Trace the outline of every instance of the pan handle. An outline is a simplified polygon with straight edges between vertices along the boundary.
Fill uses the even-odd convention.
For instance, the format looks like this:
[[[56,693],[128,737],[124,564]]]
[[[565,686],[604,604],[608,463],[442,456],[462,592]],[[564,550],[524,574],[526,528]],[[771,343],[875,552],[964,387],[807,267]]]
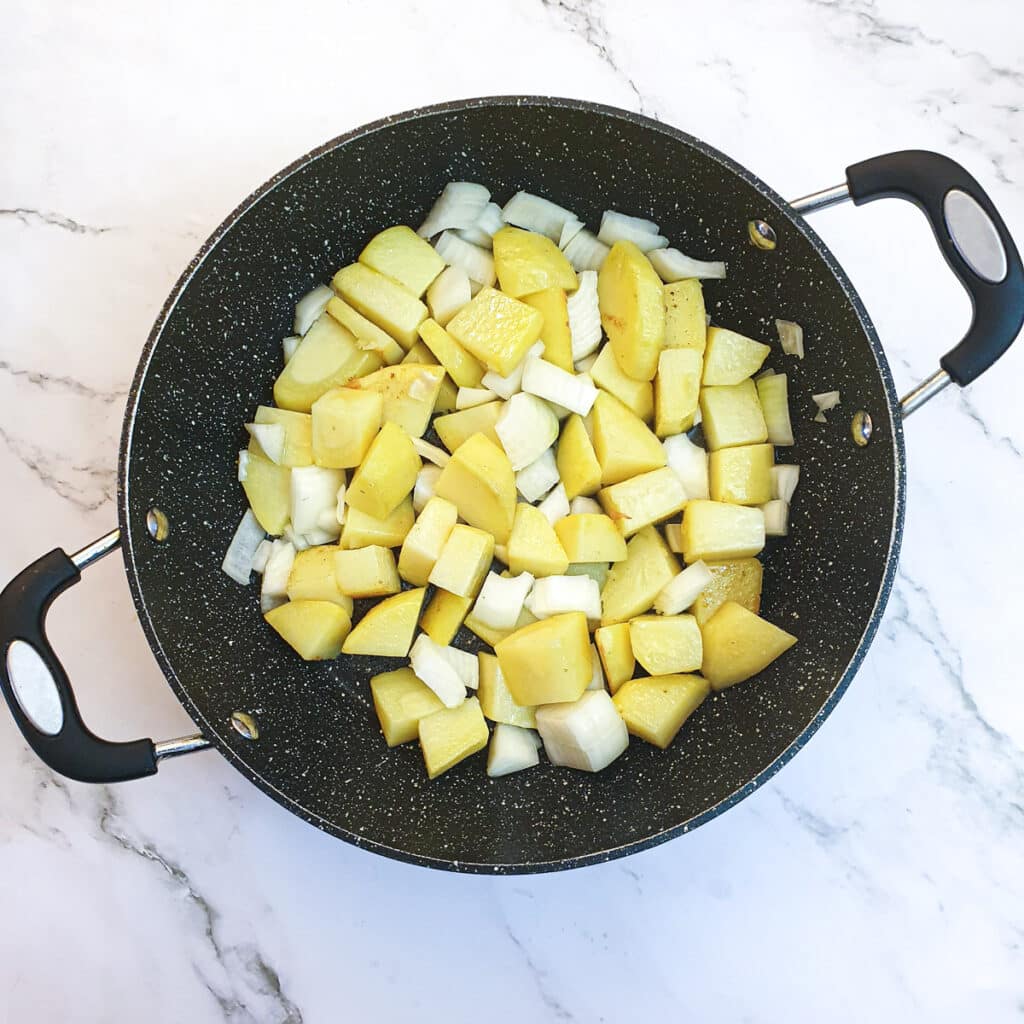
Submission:
[[[81,571],[120,546],[120,532],[116,530],[71,556],[58,548],[46,554],[22,571],[0,594],[0,687],[20,730],[35,753],[53,770],[76,781],[102,783],[125,781],[155,774],[160,758],[206,748],[210,743],[200,735],[156,744],[149,738],[113,743],[95,736],[83,722],[68,676],[45,634],[45,618],[54,599],[81,579]]]
[[[882,198],[897,197],[911,202],[926,214],[944,258],[971,298],[973,310],[971,325],[961,341],[940,360],[940,370],[902,400],[903,414],[908,416],[952,381],[963,388],[992,366],[1012,344],[1024,323],[1024,269],[1017,249],[1004,222],[984,189],[963,167],[948,157],[930,151],[908,150],[875,157],[847,167],[845,184],[793,202],[794,209],[805,214],[851,198],[857,206]]]

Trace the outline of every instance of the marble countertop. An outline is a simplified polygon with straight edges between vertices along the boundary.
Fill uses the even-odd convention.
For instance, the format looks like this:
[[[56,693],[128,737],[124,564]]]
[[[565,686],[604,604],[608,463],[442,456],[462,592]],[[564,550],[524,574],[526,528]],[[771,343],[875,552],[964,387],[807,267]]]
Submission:
[[[671,1014],[700,1022],[1019,1021],[1024,1002],[1024,702],[1010,651],[1021,622],[1020,500],[1024,495],[1019,389],[1024,346],[963,394],[948,390],[908,423],[909,505],[899,578],[879,635],[852,687],[811,744],[763,790],[689,836],[613,864],[543,877],[465,878],[394,863],[330,839],[273,804],[212,753],[176,761],[147,782],[106,789],[59,781],[30,756],[7,713],[0,714],[0,859],[5,903],[0,938],[0,1020],[9,1021],[298,1022],[448,1020],[625,1022]],[[1024,14],[999,0],[814,0],[721,3],[557,0],[273,4],[46,3],[11,8],[4,19],[0,183],[0,479],[4,480],[2,580],[56,544],[72,550],[113,527],[116,454],[123,405],[140,347],[171,285],[208,233],[253,187],[318,142],[387,113],[459,96],[523,92],[585,97],[645,112],[710,141],[793,197],[840,182],[846,164],[893,148],[930,147],[960,159],[986,186],[1020,240],[1024,235]],[[862,292],[904,391],[931,372],[968,323],[969,304],[942,263],[922,217],[902,203],[825,211],[814,222]],[[191,730],[145,643],[116,557],[53,609],[51,628],[93,728],[112,737],[177,735]]]

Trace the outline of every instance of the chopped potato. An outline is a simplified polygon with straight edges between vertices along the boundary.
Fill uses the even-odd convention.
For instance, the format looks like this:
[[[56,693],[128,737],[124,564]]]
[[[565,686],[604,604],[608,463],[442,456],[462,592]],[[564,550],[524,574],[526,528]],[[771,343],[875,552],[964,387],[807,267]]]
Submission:
[[[566,496],[570,500],[580,495],[592,495],[601,487],[602,471],[582,417],[573,413],[566,420],[557,443],[556,462],[560,478],[565,488]]]
[[[613,519],[623,536],[628,538],[644,527],[666,519],[678,512],[686,503],[686,494],[678,477],[672,469],[665,467],[633,477],[601,490],[598,497],[608,516]]]
[[[500,442],[495,427],[504,406],[502,401],[493,401],[438,417],[433,424],[438,436],[449,452],[453,452],[475,434],[481,433],[495,445],[500,447]]]
[[[685,674],[671,674],[635,679],[624,684],[614,696],[613,700],[630,733],[662,749],[667,748],[685,722],[710,693],[708,681],[697,675]]]
[[[610,346],[606,345],[600,350],[589,372],[595,385],[612,395],[625,405],[636,417],[645,422],[650,422],[654,415],[654,389],[652,383],[646,380],[640,381],[628,376],[621,370]]]
[[[433,319],[427,319],[419,327],[419,334],[421,338],[450,376],[457,386],[471,388],[479,387],[485,370],[482,364]]]
[[[514,629],[506,630],[494,628],[479,620],[470,612],[465,619],[465,626],[480,639],[492,647],[519,629],[538,621],[530,611],[524,607]]]
[[[378,519],[386,519],[413,489],[422,461],[415,449],[409,436],[401,427],[389,422],[384,425],[372,443],[365,457],[353,475],[346,493],[346,500],[350,506]]]
[[[543,323],[540,339],[544,346],[543,359],[570,373],[574,372],[571,343],[572,339],[569,323],[566,292],[562,288],[550,287],[522,297],[522,301],[542,313]]]
[[[347,549],[359,548],[374,545],[385,547],[396,547],[402,545],[414,525],[415,517],[411,496],[407,496],[387,517],[380,519],[370,516],[354,507],[349,507],[346,512],[345,522],[340,536],[340,547]]]
[[[405,349],[388,334],[338,296],[333,296],[327,303],[326,312],[352,333],[358,346],[364,350],[378,354],[385,364],[392,365],[403,361],[406,354]]]
[[[716,691],[745,680],[758,673],[796,643],[797,638],[733,601],[726,601],[703,627],[703,658],[702,673]]]
[[[626,559],[626,545],[622,534],[612,519],[605,515],[589,513],[572,514],[557,521],[554,525],[555,532],[570,563],[616,562]]]
[[[508,457],[502,449],[482,434],[475,434],[454,450],[448,465],[443,468],[434,492],[455,505],[461,518],[471,525],[490,533],[496,543],[506,544],[511,534],[516,505],[515,475]]]
[[[752,508],[706,500],[695,500],[687,503],[681,530],[681,538],[684,560],[689,564],[699,560],[716,561],[750,557],[760,552],[765,545],[765,529],[764,516],[760,508]]]
[[[446,327],[450,335],[491,370],[505,377],[521,362],[529,348],[540,338],[544,318],[539,311],[490,287],[483,287],[473,300],[459,311]]]
[[[313,464],[312,439],[312,422],[310,414],[260,405],[256,411],[254,419],[256,424],[274,424],[282,426],[285,432],[284,443],[280,464],[289,467],[304,467]]]
[[[281,535],[289,521],[291,494],[291,468],[276,464],[258,453],[242,452],[239,457],[239,477],[248,502],[260,526],[271,536]]]
[[[626,559],[613,565],[602,591],[602,626],[625,622],[649,610],[658,594],[680,571],[680,566],[656,529],[651,526],[641,530],[628,542]]]
[[[493,559],[494,538],[490,533],[470,526],[458,524],[453,527],[429,576],[429,582],[461,597],[473,597],[478,593]]]
[[[630,640],[630,629],[628,621],[600,627],[594,632],[594,640],[604,671],[606,681],[612,694],[616,693],[621,686],[633,676],[636,662],[633,653]]]
[[[415,676],[411,668],[406,667],[373,676],[369,682],[376,712],[387,744],[392,747],[418,738],[418,721],[427,715],[442,710],[444,706],[436,694]]]
[[[446,374],[442,379],[435,402],[433,412],[437,415],[447,414],[457,411],[457,397],[459,389],[452,379]]]
[[[705,303],[700,279],[686,279],[665,285],[664,294],[666,312],[665,333],[665,348],[690,348],[702,354],[705,350],[707,329]]]
[[[509,567],[514,576],[526,571],[535,577],[542,577],[565,574],[569,560],[551,524],[539,509],[526,503],[518,503],[515,508],[514,524],[508,543]]]
[[[321,396],[312,406],[312,448],[313,460],[317,465],[328,468],[352,468],[360,466],[383,423],[383,397],[379,393],[348,388],[336,388]]]
[[[398,572],[405,581],[416,586],[425,586],[447,540],[458,519],[458,510],[452,503],[436,495],[429,499],[403,542],[398,563]]]
[[[359,262],[400,284],[415,297],[422,297],[431,283],[445,269],[445,261],[431,245],[408,226],[393,226],[375,235],[359,255]]]
[[[355,263],[343,268],[336,273],[332,282],[335,291],[354,308],[394,338],[407,350],[416,342],[418,325],[428,316],[427,308],[418,298],[396,282],[361,263]]]
[[[504,679],[497,657],[484,652],[479,652],[480,678],[478,692],[478,696],[483,714],[491,721],[524,728],[536,728],[535,708],[519,706],[513,699]]]
[[[544,235],[509,226],[497,231],[492,239],[495,268],[501,291],[515,298],[520,298],[551,287],[573,292],[577,287],[577,277],[572,265],[555,243]]]
[[[736,385],[750,377],[759,370],[770,352],[770,347],[735,332],[718,327],[710,327],[707,332],[707,345],[704,353],[703,386]]]
[[[304,660],[311,661],[334,659],[341,652],[342,644],[351,627],[350,615],[339,604],[329,601],[301,600],[286,603],[267,612],[264,617],[266,621]]]
[[[693,349],[685,348],[664,349],[659,358],[658,372],[654,385],[655,407],[655,433],[663,438],[687,431],[694,425],[694,420],[698,407],[702,364],[700,354]]]
[[[763,568],[759,560],[753,557],[726,561],[705,563],[713,578],[698,597],[691,609],[699,625],[703,626],[726,601],[734,601],[752,612],[759,613],[762,586]]]
[[[586,617],[582,612],[569,612],[546,618],[516,631],[495,645],[495,650],[506,685],[515,703],[525,707],[578,700],[591,680],[593,672],[591,649]]]
[[[607,486],[666,465],[667,458],[664,449],[652,431],[620,401],[607,393],[599,392],[590,415],[594,450],[602,471],[602,483]]]
[[[337,549],[330,545],[321,545],[296,552],[287,584],[287,597],[293,602],[305,600],[328,601],[340,605],[351,618],[353,610],[353,599],[340,591],[337,584],[334,557]]]
[[[369,610],[347,636],[342,647],[343,653],[387,657],[406,657],[409,653],[426,591],[424,587],[400,592],[377,603]]]
[[[612,247],[599,270],[598,287],[601,321],[618,364],[625,374],[636,379],[649,381],[654,378],[665,337],[665,311],[662,282],[645,255],[632,241],[618,241]]]
[[[771,470],[774,463],[774,447],[770,444],[760,444],[719,449],[709,454],[709,486],[711,500],[744,505],[762,505],[772,499]]]
[[[420,624],[422,630],[436,643],[442,646],[450,645],[461,627],[473,602],[473,597],[461,597],[436,587],[433,596],[422,616]]]
[[[488,744],[489,732],[477,698],[473,697],[466,700],[456,707],[442,709],[419,719],[418,726],[419,739],[429,779],[434,779],[474,753],[480,751]]]
[[[700,671],[702,659],[701,633],[694,616],[687,614],[673,615],[644,615],[633,618],[629,624],[631,649],[637,661],[652,675],[664,675]]]
[[[444,376],[444,369],[437,365],[403,363],[398,366],[388,367],[350,382],[348,388],[379,392],[383,398],[383,420],[400,426],[412,437],[422,437],[432,415]]]
[[[702,415],[702,427],[709,450],[744,445],[765,443],[768,434],[756,387],[751,379],[738,384],[729,386],[705,387],[701,389],[699,403]]]
[[[350,550],[336,550],[334,557],[335,572],[338,586],[342,593],[354,598],[380,597],[398,593],[401,587],[393,552],[387,547],[371,546],[365,548]]]

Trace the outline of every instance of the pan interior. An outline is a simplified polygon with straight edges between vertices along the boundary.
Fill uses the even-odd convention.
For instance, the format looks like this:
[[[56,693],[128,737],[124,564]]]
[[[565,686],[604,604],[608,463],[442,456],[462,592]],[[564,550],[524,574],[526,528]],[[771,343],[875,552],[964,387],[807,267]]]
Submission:
[[[902,440],[889,373],[869,322],[847,281],[816,237],[787,213],[776,195],[721,155],[674,130],[623,112],[567,101],[517,99],[450,105],[392,119],[332,143],[293,166],[249,200],[212,238],[172,295],[144,353],[128,410],[122,453],[120,510],[128,571],[139,614],[171,685],[202,729],[240,770],[292,811],[342,838],[405,859],[459,870],[542,871],[615,856],[689,828],[727,806],[804,741],[843,691],[865,647],[887,594],[902,514]],[[243,590],[220,571],[220,563],[245,504],[234,468],[255,405],[268,403],[297,298],[356,257],[371,234],[393,223],[416,225],[449,180],[482,181],[500,203],[521,188],[552,198],[595,226],[607,206],[656,220],[675,246],[696,257],[726,259],[729,279],[705,284],[707,308],[716,323],[771,341],[776,317],[799,321],[806,331],[806,359],[783,357],[776,343],[769,365],[788,373],[796,444],[778,457],[802,466],[789,538],[766,549],[763,614],[800,637],[796,647],[757,679],[705,702],[665,753],[634,739],[625,755],[597,777],[545,766],[494,781],[485,777],[482,753],[433,783],[426,780],[416,743],[389,751],[380,735],[369,695],[369,676],[399,665],[394,659],[350,658],[322,664],[303,664],[261,621],[256,585]],[[843,402],[826,425],[814,423],[810,394],[839,389]],[[850,441],[849,416],[859,407],[871,412],[875,436],[865,449]],[[774,252],[751,246],[746,225],[751,218],[766,218],[778,236]],[[158,545],[146,533],[146,511],[155,504],[170,519],[170,538]],[[235,710],[249,711],[259,722],[259,741],[246,741],[228,725]]]

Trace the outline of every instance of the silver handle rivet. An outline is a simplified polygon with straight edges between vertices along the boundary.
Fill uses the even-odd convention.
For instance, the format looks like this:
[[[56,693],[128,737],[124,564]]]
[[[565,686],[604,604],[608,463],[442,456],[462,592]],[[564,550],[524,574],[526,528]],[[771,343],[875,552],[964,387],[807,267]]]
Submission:
[[[158,508],[154,506],[147,511],[146,516],[146,528],[151,538],[158,542],[162,542],[166,540],[169,535],[169,522],[165,514]]]
[[[864,410],[859,410],[852,416],[851,427],[851,435],[856,445],[860,447],[865,447],[871,439],[873,428],[873,423],[870,414]]]
[[[259,729],[253,716],[246,712],[242,711],[234,711],[230,717],[230,723],[237,733],[247,740],[253,741],[259,739]]]
[[[748,222],[748,233],[750,240],[755,247],[768,251],[774,250],[777,245],[777,238],[775,230],[764,220],[755,219]]]

